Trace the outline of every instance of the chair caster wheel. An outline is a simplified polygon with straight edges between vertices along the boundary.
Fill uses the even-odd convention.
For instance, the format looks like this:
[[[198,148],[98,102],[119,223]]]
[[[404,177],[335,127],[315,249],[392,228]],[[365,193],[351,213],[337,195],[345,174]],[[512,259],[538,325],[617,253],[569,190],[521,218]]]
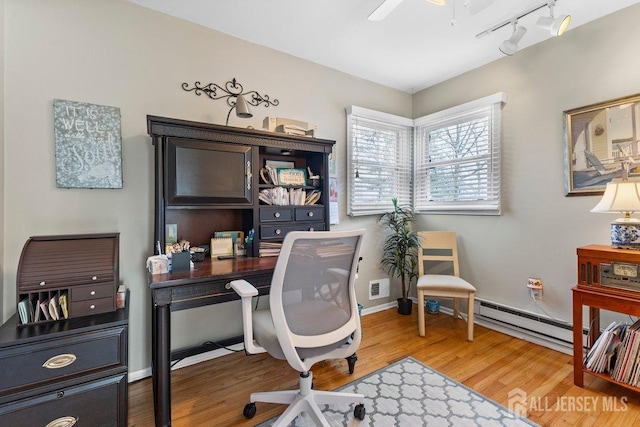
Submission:
[[[357,404],[354,410],[354,417],[359,420],[363,420],[365,417],[366,412],[364,404]]]
[[[254,403],[248,403],[244,408],[243,410],[243,414],[246,418],[250,419],[254,417],[256,413],[256,404]]]

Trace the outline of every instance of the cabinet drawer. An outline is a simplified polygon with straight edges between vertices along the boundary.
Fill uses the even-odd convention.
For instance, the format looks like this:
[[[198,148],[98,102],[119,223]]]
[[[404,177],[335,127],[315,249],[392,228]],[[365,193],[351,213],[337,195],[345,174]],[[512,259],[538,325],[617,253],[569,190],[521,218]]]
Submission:
[[[74,302],[70,308],[70,317],[77,317],[96,314],[103,313],[115,310],[115,296],[110,297]]]
[[[260,222],[276,221],[280,222],[291,221],[293,220],[293,210],[289,207],[280,206],[278,207],[264,207],[260,208]]]
[[[2,366],[2,375],[0,375],[0,393],[4,395],[18,389],[30,389],[41,383],[83,374],[93,370],[126,365],[126,353],[127,338],[126,327],[116,327],[75,336],[17,346],[4,350],[0,355],[0,366]],[[43,367],[48,362],[48,367]]]
[[[324,207],[316,206],[318,207],[295,207],[295,221],[324,221]]]
[[[308,223],[296,223],[276,225],[262,225],[260,229],[260,238],[265,240],[270,239],[282,239],[290,231],[325,231],[325,224],[322,222],[318,222],[314,223],[310,222]]]
[[[127,406],[127,374],[122,374],[36,396],[0,406],[0,427],[29,426],[65,426],[70,425],[81,426],[126,426],[126,409],[119,411],[123,405]]]
[[[115,292],[115,286],[113,282],[109,283],[83,286],[77,286],[70,288],[71,294],[71,301],[75,303],[75,302],[80,301],[112,297]]]

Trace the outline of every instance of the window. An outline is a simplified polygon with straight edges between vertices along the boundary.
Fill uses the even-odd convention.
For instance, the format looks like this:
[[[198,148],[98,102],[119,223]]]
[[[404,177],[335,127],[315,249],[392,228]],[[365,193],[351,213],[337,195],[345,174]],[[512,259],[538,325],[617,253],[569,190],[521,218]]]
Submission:
[[[498,94],[430,115],[416,120],[415,175],[414,179],[415,189],[414,208],[417,212],[480,214],[500,214],[500,125],[501,107],[506,98],[504,94]]]
[[[493,95],[414,120],[353,106],[347,109],[348,145],[348,214],[353,216],[377,214],[389,211],[392,206],[391,200],[397,196],[400,205],[412,205],[416,213],[444,213],[490,215],[500,215],[500,162],[501,108],[506,99],[504,92]]]
[[[410,205],[412,201],[412,145],[413,121],[414,120],[353,106],[347,109],[348,146],[347,185],[348,214],[353,216],[379,214],[389,211],[392,206],[392,199],[397,197],[399,205]]]

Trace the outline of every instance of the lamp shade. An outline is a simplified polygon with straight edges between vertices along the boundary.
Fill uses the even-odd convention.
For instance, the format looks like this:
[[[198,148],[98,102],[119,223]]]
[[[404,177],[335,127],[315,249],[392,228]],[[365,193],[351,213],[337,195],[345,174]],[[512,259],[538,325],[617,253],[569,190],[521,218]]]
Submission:
[[[236,106],[235,104],[236,112],[236,116],[240,118],[249,118],[253,117],[249,105],[246,101],[242,95],[238,95],[236,101]]]
[[[619,212],[625,214],[625,218],[629,219],[631,213],[640,211],[640,182],[625,180],[613,180],[606,185],[605,191],[601,200],[590,212],[604,212],[612,213]]]
[[[570,15],[562,15],[556,18],[552,17],[541,17],[537,20],[536,25],[539,28],[549,31],[552,36],[559,36],[563,34],[567,29],[570,23],[571,17]]]
[[[527,31],[525,27],[521,26],[517,26],[514,30],[513,35],[507,40],[506,40],[500,45],[499,50],[506,55],[510,56],[516,53],[518,48],[518,44],[519,42]]]

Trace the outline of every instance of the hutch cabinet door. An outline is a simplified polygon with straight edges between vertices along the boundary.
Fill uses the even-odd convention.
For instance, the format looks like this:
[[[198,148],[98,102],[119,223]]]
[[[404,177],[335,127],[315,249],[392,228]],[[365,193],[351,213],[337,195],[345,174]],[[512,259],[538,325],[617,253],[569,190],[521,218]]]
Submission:
[[[172,138],[168,138],[166,150],[167,171],[166,180],[166,198],[168,205],[252,205],[252,152],[253,148],[249,146]]]

